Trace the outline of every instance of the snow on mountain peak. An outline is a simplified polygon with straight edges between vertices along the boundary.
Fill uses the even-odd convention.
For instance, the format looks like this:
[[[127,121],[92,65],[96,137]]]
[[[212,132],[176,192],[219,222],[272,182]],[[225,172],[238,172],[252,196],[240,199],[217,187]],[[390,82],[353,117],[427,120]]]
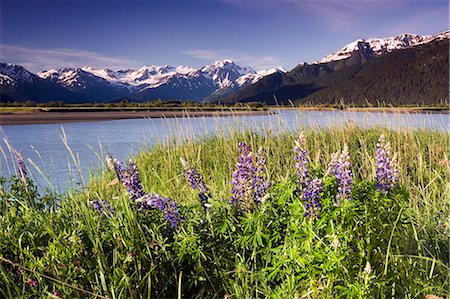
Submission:
[[[185,75],[193,75],[197,73],[198,71],[199,70],[188,66],[179,65],[181,66],[176,67],[176,69],[175,69],[177,73]]]
[[[319,61],[319,63],[325,63],[345,59],[351,56],[354,51],[359,50],[368,50],[375,56],[381,56],[396,50],[414,46],[424,43],[427,43],[433,40],[448,38],[450,31],[445,31],[435,35],[421,35],[406,33],[401,34],[397,36],[385,38],[370,38],[366,40],[360,39],[348,44],[338,51],[326,56]]]
[[[279,66],[274,68],[262,70],[257,72],[258,73],[249,73],[240,77],[236,80],[237,85],[240,87],[256,83],[258,81],[264,77],[278,72],[279,73],[285,73],[287,72],[283,67]]]
[[[0,63],[0,72],[3,76],[0,80],[0,84],[4,84],[3,83],[12,85],[19,81],[24,81],[32,83],[33,82],[33,78],[31,77],[35,76],[21,66],[10,63]]]
[[[224,59],[222,60],[217,60],[210,64],[210,66],[214,66],[217,67],[222,68],[228,65],[236,65],[232,60],[228,59]]]
[[[170,66],[145,65],[138,69],[112,70],[108,68],[98,68],[91,66],[85,66],[81,68],[64,68],[58,69],[54,68],[37,73],[38,77],[55,83],[71,91],[84,93],[97,92],[101,93],[107,90],[113,90],[114,94],[127,95],[124,90],[128,89],[128,95],[148,89],[155,89],[163,85],[168,85],[163,88],[183,89],[204,91],[219,89],[236,89],[242,86],[255,83],[263,77],[278,72],[287,72],[281,67],[255,72],[251,67],[241,67],[231,60],[225,59],[216,61],[199,69],[188,66],[180,65],[176,67]],[[35,76],[20,66],[9,64],[0,64],[0,85],[11,85],[18,84],[16,78],[20,78],[21,82],[28,78],[32,81]]]
[[[252,68],[248,67],[242,67],[236,64],[230,60],[226,59],[224,60],[220,60],[216,61],[209,65],[205,66],[201,69],[202,72],[210,76],[212,80],[218,84],[220,88],[225,88],[232,87],[237,79],[242,76],[248,74],[252,73],[256,73]]]

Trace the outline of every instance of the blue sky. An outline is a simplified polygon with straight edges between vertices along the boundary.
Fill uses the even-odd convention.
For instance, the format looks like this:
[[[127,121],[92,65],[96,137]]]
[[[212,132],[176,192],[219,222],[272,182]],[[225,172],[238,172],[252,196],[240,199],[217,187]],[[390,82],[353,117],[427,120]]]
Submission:
[[[0,0],[0,61],[20,64],[35,72],[54,67],[81,67],[87,65],[101,68],[108,67],[113,69],[136,68],[147,64],[162,65],[185,65],[200,67],[218,59],[231,59],[241,65],[248,65],[257,70],[281,65],[290,70],[301,62],[315,61],[356,39],[361,38],[394,36],[403,33],[432,34],[447,30],[449,26],[449,1],[432,0],[414,1],[362,0],[356,1],[332,0],[328,1],[274,0],[159,0],[138,1],[134,0]]]

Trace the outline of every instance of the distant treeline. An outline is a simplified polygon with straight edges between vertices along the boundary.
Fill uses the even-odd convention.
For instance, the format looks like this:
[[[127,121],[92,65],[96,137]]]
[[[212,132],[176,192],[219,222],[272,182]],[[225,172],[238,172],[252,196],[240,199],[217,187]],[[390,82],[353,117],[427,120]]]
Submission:
[[[388,108],[392,107],[415,108],[419,108],[436,110],[449,109],[448,104],[444,102],[430,105],[423,104],[393,105],[391,103],[379,102],[374,105],[368,101],[365,103],[348,102],[342,98],[333,103],[326,104],[308,101],[299,103],[299,102],[286,104],[280,103],[279,105],[267,104],[261,102],[211,103],[201,103],[193,101],[161,100],[142,102],[123,101],[112,103],[65,103],[61,101],[53,101],[42,103],[38,103],[31,101],[22,102],[16,101],[5,103],[0,103],[0,107],[12,107],[63,108],[66,110],[70,108],[75,108],[80,111],[78,108],[93,108],[97,110],[102,108],[109,109],[119,109],[123,108],[127,110],[140,107],[139,111],[146,108],[153,110],[160,108],[169,109],[190,109],[194,108],[205,109],[235,108],[266,109],[270,107],[285,108],[305,108],[328,109],[335,109],[342,110],[354,108]],[[51,109],[52,112],[57,110]]]
[[[201,108],[206,107],[210,107],[214,108],[219,107],[241,107],[260,108],[268,106],[261,102],[253,102],[224,104],[220,103],[203,103],[192,101],[166,100],[158,100],[142,102],[136,102],[125,100],[122,101],[105,103],[80,103],[76,104],[70,103],[65,103],[62,101],[51,101],[43,103],[39,103],[32,101],[21,102],[17,101],[5,102],[0,102],[0,107],[103,107],[107,108],[126,107],[150,107],[148,108],[157,107],[197,107]]]

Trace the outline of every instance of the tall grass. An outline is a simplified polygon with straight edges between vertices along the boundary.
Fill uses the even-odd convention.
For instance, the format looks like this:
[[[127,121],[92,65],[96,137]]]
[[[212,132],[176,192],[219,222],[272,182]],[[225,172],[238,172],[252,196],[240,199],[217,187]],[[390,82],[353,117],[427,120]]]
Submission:
[[[0,199],[0,297],[60,296],[70,298],[104,296],[111,298],[207,298],[211,297],[244,298],[268,297],[277,298],[333,298],[337,297],[382,298],[423,298],[428,294],[449,296],[450,164],[448,155],[449,135],[443,132],[412,130],[363,129],[352,125],[305,130],[312,174],[325,178],[321,217],[313,222],[303,218],[303,203],[296,192],[293,146],[299,132],[274,134],[270,131],[258,133],[234,131],[198,139],[174,139],[143,150],[135,157],[145,191],[160,193],[177,201],[184,221],[173,230],[158,211],[138,211],[121,185],[116,181],[114,172],[106,170],[98,172],[83,191],[70,191],[54,203],[53,199],[38,194],[29,180],[27,190],[21,188],[23,181],[19,179],[3,180]],[[272,182],[269,198],[258,208],[250,212],[236,211],[229,203],[231,188],[231,175],[234,170],[240,141],[245,141],[255,150],[262,146],[266,155],[268,176]],[[400,187],[387,194],[377,193],[375,186],[375,149],[377,140],[383,132],[399,156]],[[343,148],[344,143],[348,143],[354,177],[353,200],[339,207],[335,207],[336,181],[324,176],[331,154]],[[191,190],[184,176],[180,156],[198,169],[210,190],[212,207],[206,212],[201,208],[196,191]],[[92,207],[91,201],[103,198],[111,203],[116,212],[100,213]]]

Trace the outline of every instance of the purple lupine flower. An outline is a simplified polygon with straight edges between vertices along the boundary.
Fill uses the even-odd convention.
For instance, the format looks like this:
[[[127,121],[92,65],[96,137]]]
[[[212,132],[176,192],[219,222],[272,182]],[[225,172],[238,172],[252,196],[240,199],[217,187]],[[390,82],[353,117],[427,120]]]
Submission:
[[[115,166],[118,176],[122,184],[130,195],[132,200],[134,201],[139,198],[145,195],[141,182],[139,173],[136,165],[133,160],[130,159],[125,169],[123,169],[121,163],[116,163]]]
[[[249,146],[244,142],[239,142],[238,146],[241,154],[238,158],[238,162],[236,165],[236,169],[233,173],[232,178],[232,193],[231,202],[236,205],[244,204],[248,210],[254,204],[259,204],[270,186],[270,183],[264,179],[265,173],[265,161],[262,156],[262,149],[257,155],[253,155]]]
[[[326,171],[326,175],[331,174],[334,176],[336,175],[338,167],[339,154],[339,150],[338,152],[333,153],[332,152],[331,157],[327,172]]]
[[[236,165],[236,169],[232,175],[232,193],[231,202],[234,204],[238,204],[243,202],[248,203],[250,199],[249,198],[251,195],[251,178],[254,172],[253,157],[250,152],[250,147],[244,142],[239,142],[238,147],[241,154],[238,158],[238,162]]]
[[[352,174],[350,158],[347,144],[345,144],[342,152],[337,162],[337,167],[335,171],[335,176],[339,184],[337,198],[338,202],[345,200],[351,200],[352,185],[353,181]]]
[[[309,169],[308,165],[309,163],[308,152],[306,148],[306,140],[303,132],[301,132],[298,139],[295,143],[294,151],[295,155],[294,160],[296,161],[295,165],[297,170],[297,178],[299,187],[303,189],[306,185],[309,179]]]
[[[271,185],[270,181],[265,179],[265,170],[266,162],[263,155],[263,149],[261,148],[260,147],[256,155],[255,180],[254,179],[255,200],[257,204],[260,204],[267,191],[270,187]]]
[[[109,158],[108,163],[109,167],[115,170],[119,179],[131,197],[131,198],[137,205],[138,210],[145,210],[158,209],[163,212],[164,218],[169,221],[172,227],[175,227],[181,220],[176,202],[169,198],[166,198],[158,194],[152,193],[148,194],[143,190],[138,169],[133,160],[130,159],[125,169],[123,167],[121,162],[115,159]]]
[[[130,159],[128,163],[124,169],[123,164],[120,160],[109,157],[107,159],[108,166],[114,171],[115,171],[118,177],[122,184],[130,195],[133,201],[145,195],[141,182],[139,173],[136,165],[134,161]]]
[[[110,156],[107,156],[106,160],[107,162],[108,167],[113,171],[114,171],[120,180],[122,177],[122,162],[119,160]]]
[[[316,177],[308,182],[308,183],[303,191],[302,198],[304,202],[305,212],[303,216],[305,217],[316,218],[319,216],[319,211],[321,207],[320,194],[323,190],[323,181]]]
[[[164,197],[158,194],[152,192],[138,200],[138,205],[139,209],[144,210],[158,209],[163,212],[164,218],[169,221],[172,227],[175,227],[181,220],[177,206],[176,202],[169,198]]]
[[[102,214],[106,212],[106,210],[109,210],[110,213],[113,214],[115,213],[115,209],[111,206],[110,202],[107,201],[103,199],[104,200],[98,201],[100,200],[95,200],[91,202],[92,206]]]
[[[211,197],[209,191],[204,182],[201,175],[200,174],[196,169],[192,167],[182,158],[180,158],[181,162],[182,162],[185,174],[185,176],[187,179],[192,189],[199,191],[198,197],[199,197],[201,205],[206,209],[210,206],[208,202],[209,198]]]
[[[391,158],[391,152],[390,143],[386,142],[384,134],[382,134],[379,139],[377,144],[376,155],[376,184],[378,192],[386,192],[393,188],[397,187],[398,179],[398,174],[397,153]]]

